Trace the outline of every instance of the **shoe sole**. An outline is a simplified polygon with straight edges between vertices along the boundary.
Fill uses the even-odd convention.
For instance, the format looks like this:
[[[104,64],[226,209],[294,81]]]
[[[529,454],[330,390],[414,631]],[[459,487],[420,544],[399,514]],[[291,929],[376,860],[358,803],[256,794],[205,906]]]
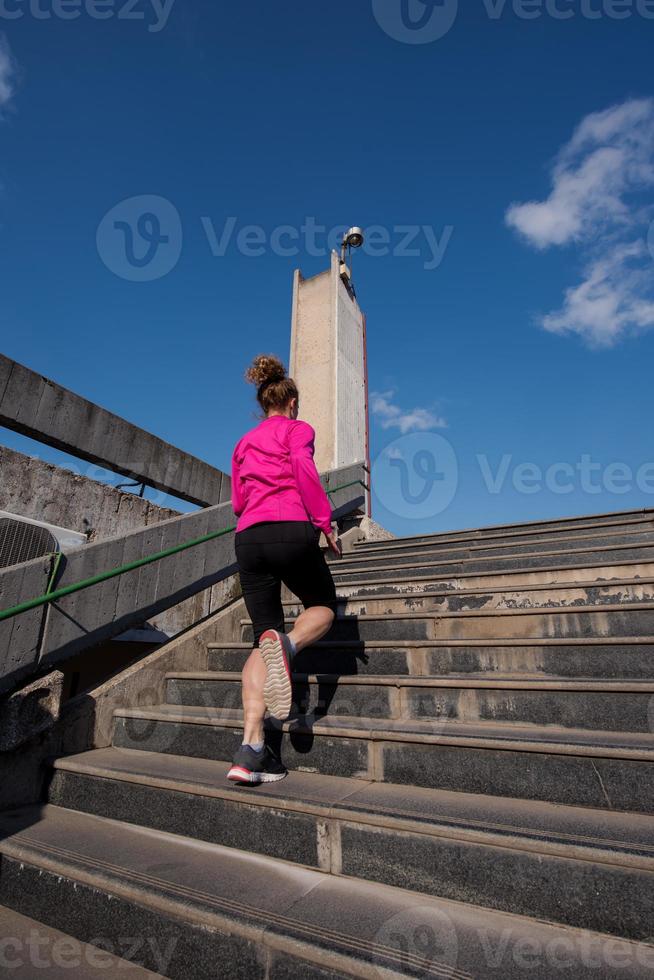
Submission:
[[[266,676],[263,692],[264,702],[270,714],[278,720],[284,720],[289,717],[292,703],[292,688],[290,668],[287,655],[282,641],[277,631],[269,630],[263,633],[259,642],[259,648],[266,667]]]
[[[233,782],[251,785],[279,781],[287,776],[287,772],[277,774],[257,772],[250,771],[242,767],[233,766],[227,774],[227,779]]]

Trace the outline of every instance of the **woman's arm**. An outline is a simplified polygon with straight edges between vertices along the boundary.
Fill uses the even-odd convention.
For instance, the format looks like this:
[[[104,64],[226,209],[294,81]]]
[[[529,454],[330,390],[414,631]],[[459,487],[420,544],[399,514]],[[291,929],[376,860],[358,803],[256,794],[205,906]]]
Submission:
[[[232,506],[235,516],[239,517],[243,511],[244,501],[240,483],[240,468],[237,459],[237,452],[239,445],[238,443],[233,453],[231,467],[231,482]]]
[[[289,443],[291,464],[297,487],[303,503],[311,522],[328,536],[332,533],[331,516],[332,508],[328,497],[321,484],[314,460],[314,448],[315,432],[308,423],[301,421],[294,421],[289,428]]]

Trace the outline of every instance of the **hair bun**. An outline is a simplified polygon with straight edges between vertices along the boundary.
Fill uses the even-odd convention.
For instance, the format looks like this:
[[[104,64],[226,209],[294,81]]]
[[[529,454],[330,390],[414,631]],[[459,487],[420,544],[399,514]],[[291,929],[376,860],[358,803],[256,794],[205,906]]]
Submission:
[[[245,376],[247,381],[260,387],[265,384],[284,380],[286,377],[286,370],[280,359],[273,355],[258,355],[247,370]]]

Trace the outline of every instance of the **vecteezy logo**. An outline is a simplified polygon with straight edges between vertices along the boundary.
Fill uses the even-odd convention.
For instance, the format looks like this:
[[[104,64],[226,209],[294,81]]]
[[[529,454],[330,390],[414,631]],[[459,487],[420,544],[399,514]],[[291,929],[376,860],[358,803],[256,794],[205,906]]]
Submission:
[[[137,282],[150,281],[164,277],[177,265],[181,252],[183,235],[180,215],[172,203],[163,197],[152,195],[143,195],[124,200],[111,209],[103,218],[97,230],[96,241],[98,252],[105,265],[115,274],[124,279]]]
[[[445,438],[435,432],[417,432],[399,437],[384,448],[373,464],[372,477],[375,494],[386,509],[397,516],[417,520],[432,517],[444,511],[454,498],[458,483],[458,463],[453,447]]]
[[[412,44],[422,44],[431,43],[445,36],[453,26],[458,12],[458,0],[372,0],[372,7],[375,18],[380,26],[390,37],[403,43]]]
[[[454,923],[444,909],[428,905],[417,905],[407,907],[388,918],[377,932],[371,945],[374,966],[380,976],[389,976],[389,968],[405,975],[419,978],[436,977],[447,978],[455,976],[463,978],[470,976],[465,972],[457,969],[459,954],[459,941]]]

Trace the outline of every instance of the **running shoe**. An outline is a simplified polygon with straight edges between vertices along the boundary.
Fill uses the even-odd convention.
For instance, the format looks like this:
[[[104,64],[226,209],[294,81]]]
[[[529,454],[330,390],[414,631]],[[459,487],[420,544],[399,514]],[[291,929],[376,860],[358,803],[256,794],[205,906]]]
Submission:
[[[252,785],[282,780],[287,774],[287,770],[271,749],[266,745],[258,752],[248,745],[241,745],[233,758],[232,765],[226,776],[229,780],[236,783]]]
[[[264,702],[270,714],[278,720],[284,720],[288,718],[291,710],[292,698],[291,662],[292,656],[291,646],[288,636],[284,633],[271,629],[263,632],[259,641],[259,648],[266,667],[266,678],[263,691]]]

